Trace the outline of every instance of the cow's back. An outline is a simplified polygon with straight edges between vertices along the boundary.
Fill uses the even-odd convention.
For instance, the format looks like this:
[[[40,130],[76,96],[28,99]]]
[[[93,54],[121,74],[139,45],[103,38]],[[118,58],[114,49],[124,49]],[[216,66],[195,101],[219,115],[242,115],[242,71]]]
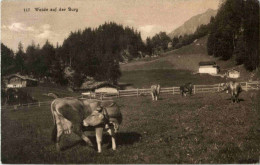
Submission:
[[[79,100],[76,98],[72,98],[69,97],[65,98],[58,98],[53,101],[52,106],[55,106],[55,111],[60,115],[73,123],[78,123],[82,121],[87,116],[91,114],[91,112],[85,108],[84,104]]]
[[[158,95],[160,92],[160,85],[159,84],[157,85],[152,85],[151,88],[151,92],[156,95]]]

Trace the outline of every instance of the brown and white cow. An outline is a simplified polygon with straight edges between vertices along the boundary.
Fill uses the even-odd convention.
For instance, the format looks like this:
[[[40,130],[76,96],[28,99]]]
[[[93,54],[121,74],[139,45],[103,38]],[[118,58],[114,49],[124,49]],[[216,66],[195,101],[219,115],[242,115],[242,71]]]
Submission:
[[[160,92],[160,86],[158,83],[157,85],[153,85],[151,86],[151,90],[152,100],[156,100],[157,102]]]
[[[96,140],[99,154],[101,151],[101,146],[102,140],[103,130],[107,130],[107,132],[111,135],[112,139],[112,149],[116,151],[115,133],[118,131],[119,125],[122,121],[122,115],[118,106],[114,102],[108,101],[89,100],[87,99],[81,100],[76,98],[69,97],[65,98],[57,98],[52,102],[51,106],[51,110],[55,126],[53,130],[52,138],[55,143],[56,141],[56,148],[59,152],[61,146],[59,145],[61,134],[70,134],[73,132],[77,135],[81,137],[88,145],[93,146],[93,145],[89,138],[83,133],[84,127],[91,126],[95,128],[96,136]]]
[[[231,94],[231,100],[234,104],[235,102],[237,103],[239,102],[239,98],[238,100],[239,95],[242,91],[242,88],[240,83],[233,81],[227,83],[223,83],[221,84],[222,88],[222,91],[228,91],[226,92]]]

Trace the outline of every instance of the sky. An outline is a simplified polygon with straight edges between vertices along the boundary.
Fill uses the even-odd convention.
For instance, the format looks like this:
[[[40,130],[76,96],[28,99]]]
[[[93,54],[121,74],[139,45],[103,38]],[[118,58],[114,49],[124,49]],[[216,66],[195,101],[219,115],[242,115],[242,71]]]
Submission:
[[[125,26],[129,26],[141,32],[142,39],[144,40],[149,36],[150,38],[161,31],[168,33],[179,27],[186,21],[193,16],[203,13],[210,8],[213,9],[217,9],[219,5],[219,0],[1,0],[1,41],[7,46],[17,52],[18,44],[20,41],[23,45],[24,49],[33,42],[42,46],[47,40],[55,46],[63,43],[64,39],[68,37],[71,31],[83,30],[88,27],[95,28],[104,23],[112,21]],[[63,11],[58,10],[63,8]]]

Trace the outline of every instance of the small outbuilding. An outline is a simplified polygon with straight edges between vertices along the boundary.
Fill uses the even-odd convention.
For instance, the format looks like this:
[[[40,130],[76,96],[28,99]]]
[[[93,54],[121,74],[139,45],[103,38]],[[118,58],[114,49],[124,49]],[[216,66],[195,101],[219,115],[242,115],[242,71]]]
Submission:
[[[218,74],[219,72],[219,68],[216,63],[217,62],[211,61],[206,61],[202,62],[199,62],[199,73],[215,74]]]
[[[239,78],[240,76],[240,72],[238,70],[232,69],[230,70],[228,70],[227,75],[229,78]]]
[[[97,88],[95,91],[95,93],[106,93],[113,94],[117,94],[118,92],[117,88],[111,86],[109,87],[105,87]]]
[[[17,74],[13,74],[7,77],[7,88],[19,88],[26,87],[37,86],[38,82],[38,80]]]
[[[98,97],[102,95],[117,95],[118,93],[118,87],[109,83],[104,81],[102,82],[89,81],[82,84],[81,89],[82,90],[87,91],[81,94],[84,96],[86,96],[90,98],[94,98]]]

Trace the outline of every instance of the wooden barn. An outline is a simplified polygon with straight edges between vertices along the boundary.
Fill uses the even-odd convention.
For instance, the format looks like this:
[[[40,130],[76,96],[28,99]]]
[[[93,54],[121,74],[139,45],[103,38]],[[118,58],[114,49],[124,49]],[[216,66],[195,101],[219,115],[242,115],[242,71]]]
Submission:
[[[219,68],[216,64],[216,62],[212,61],[206,61],[204,62],[199,62],[199,73],[203,73],[214,74],[218,74],[219,70]]]
[[[37,86],[38,82],[38,80],[17,74],[13,74],[7,77],[7,88],[19,88],[26,87]]]

